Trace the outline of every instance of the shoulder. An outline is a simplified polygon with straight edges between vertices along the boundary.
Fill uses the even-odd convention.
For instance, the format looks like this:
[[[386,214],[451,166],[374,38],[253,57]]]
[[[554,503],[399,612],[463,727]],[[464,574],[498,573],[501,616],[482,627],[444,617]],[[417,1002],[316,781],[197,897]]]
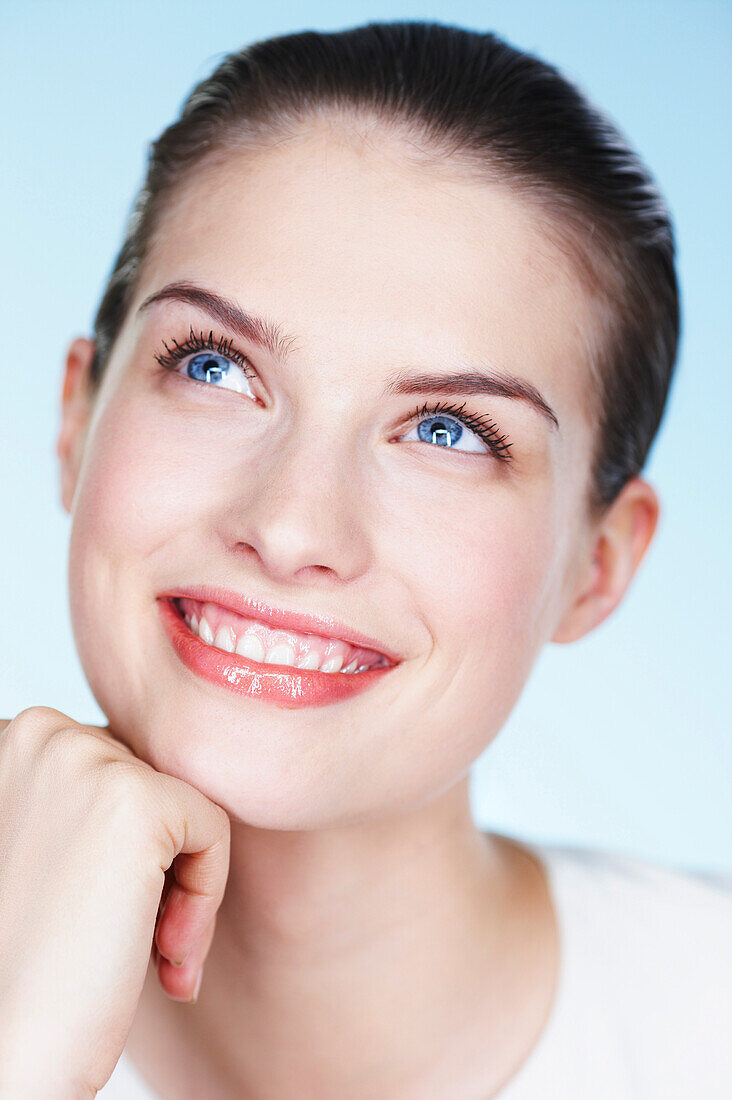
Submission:
[[[648,890],[695,895],[708,898],[729,896],[732,891],[732,873],[709,873],[678,865],[669,865],[609,850],[558,844],[528,844],[528,848],[553,865],[570,868],[577,876],[604,882],[611,888]]]
[[[728,1048],[732,1027],[732,875],[702,873],[690,869],[666,866],[611,852],[541,844],[531,849],[547,867],[561,929],[569,993],[576,1011],[584,1012],[589,1035],[609,1037],[646,1085],[648,1096],[688,1097],[694,1084],[698,1094],[720,1099],[732,1085],[732,1059]]]
[[[661,933],[660,949],[666,936],[673,941],[695,929],[720,935],[719,949],[727,949],[732,959],[732,947],[727,948],[728,933],[732,914],[732,875],[707,873],[691,869],[664,865],[612,852],[556,845],[537,845],[532,849],[546,865],[560,903],[577,905],[600,921],[611,918],[619,933],[644,944]]]

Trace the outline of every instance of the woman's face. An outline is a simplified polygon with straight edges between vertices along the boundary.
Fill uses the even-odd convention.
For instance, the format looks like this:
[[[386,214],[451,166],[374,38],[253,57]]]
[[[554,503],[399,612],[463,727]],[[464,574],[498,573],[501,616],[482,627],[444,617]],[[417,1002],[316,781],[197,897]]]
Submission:
[[[544,236],[534,211],[506,187],[454,179],[403,160],[397,138],[366,141],[323,126],[262,153],[237,155],[197,175],[168,207],[78,447],[69,570],[72,622],[85,675],[114,732],[152,766],[189,781],[242,821],[265,827],[302,828],[359,822],[421,804],[457,782],[504,724],[543,645],[555,635],[570,605],[587,545],[586,501],[593,430],[587,410],[589,379],[585,345],[596,307],[566,259]],[[200,586],[215,587],[283,610],[321,615],[369,636],[396,659],[393,667],[378,673],[299,672],[220,651],[216,673],[202,673],[201,640],[179,651],[171,640],[162,598]],[[202,288],[278,325],[286,337],[278,355],[196,302],[173,292],[140,309],[146,299],[174,283]],[[465,373],[518,378],[551,409],[506,391],[393,390],[394,378]],[[320,688],[326,675],[339,684],[366,676],[360,691],[335,700],[288,706]],[[213,334],[214,351],[193,351],[163,367],[157,358],[192,336]],[[278,696],[259,694],[266,680],[283,689]]]

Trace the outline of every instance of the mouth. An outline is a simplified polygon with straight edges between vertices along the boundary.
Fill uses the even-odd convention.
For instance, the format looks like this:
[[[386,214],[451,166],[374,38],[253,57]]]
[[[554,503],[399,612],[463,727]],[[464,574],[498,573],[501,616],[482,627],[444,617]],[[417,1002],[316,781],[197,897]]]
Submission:
[[[190,670],[202,677],[240,695],[246,695],[289,708],[335,702],[358,694],[372,686],[399,663],[380,651],[339,638],[296,629],[244,615],[210,599],[173,594],[157,598],[163,624],[178,656]]]
[[[390,663],[384,655],[375,650],[354,646],[343,640],[295,630],[291,628],[275,628],[255,618],[247,618],[219,604],[186,597],[176,597],[172,601],[188,627],[203,643],[230,653],[236,653],[257,664],[272,664],[309,670],[318,670],[327,674],[358,674],[376,667],[387,667]]]

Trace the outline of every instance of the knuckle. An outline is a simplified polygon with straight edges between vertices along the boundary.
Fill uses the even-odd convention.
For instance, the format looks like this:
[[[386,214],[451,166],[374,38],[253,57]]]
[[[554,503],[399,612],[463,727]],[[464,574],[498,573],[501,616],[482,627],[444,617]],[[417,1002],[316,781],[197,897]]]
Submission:
[[[73,727],[67,725],[54,727],[48,734],[42,746],[43,753],[54,766],[63,767],[73,767],[81,771],[93,766],[100,758],[100,743],[82,727],[74,723]]]
[[[153,851],[162,868],[167,867],[172,861],[177,851],[175,839],[166,825],[159,791],[156,787],[154,771],[144,764],[130,760],[108,758],[102,762],[100,770],[105,811],[127,837],[135,837],[135,843]]]
[[[68,716],[53,708],[42,706],[32,706],[23,709],[14,716],[7,725],[5,732],[6,738],[22,739],[36,733],[46,733],[51,731],[60,724],[67,724],[71,721]]]
[[[150,804],[150,795],[146,776],[142,767],[131,761],[109,758],[100,761],[99,775],[110,807],[137,819],[145,813]]]
[[[70,722],[69,717],[52,708],[41,706],[31,706],[23,709],[5,724],[0,733],[0,738],[4,751],[23,754],[40,744],[61,724]]]
[[[27,728],[34,729],[51,730],[60,724],[63,725],[74,724],[72,719],[63,712],[51,707],[41,705],[27,707],[20,711],[12,721],[12,724],[21,724]]]

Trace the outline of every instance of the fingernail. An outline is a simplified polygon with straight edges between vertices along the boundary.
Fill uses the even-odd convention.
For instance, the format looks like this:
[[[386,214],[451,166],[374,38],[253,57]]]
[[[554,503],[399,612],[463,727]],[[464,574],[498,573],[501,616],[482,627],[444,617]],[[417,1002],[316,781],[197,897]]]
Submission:
[[[191,952],[192,948],[190,948],[182,958],[178,961],[173,959],[169,960],[174,967],[178,968],[182,967],[188,958]]]
[[[196,1004],[201,985],[203,970],[202,966],[198,974],[195,985],[192,997],[189,1003]]]

